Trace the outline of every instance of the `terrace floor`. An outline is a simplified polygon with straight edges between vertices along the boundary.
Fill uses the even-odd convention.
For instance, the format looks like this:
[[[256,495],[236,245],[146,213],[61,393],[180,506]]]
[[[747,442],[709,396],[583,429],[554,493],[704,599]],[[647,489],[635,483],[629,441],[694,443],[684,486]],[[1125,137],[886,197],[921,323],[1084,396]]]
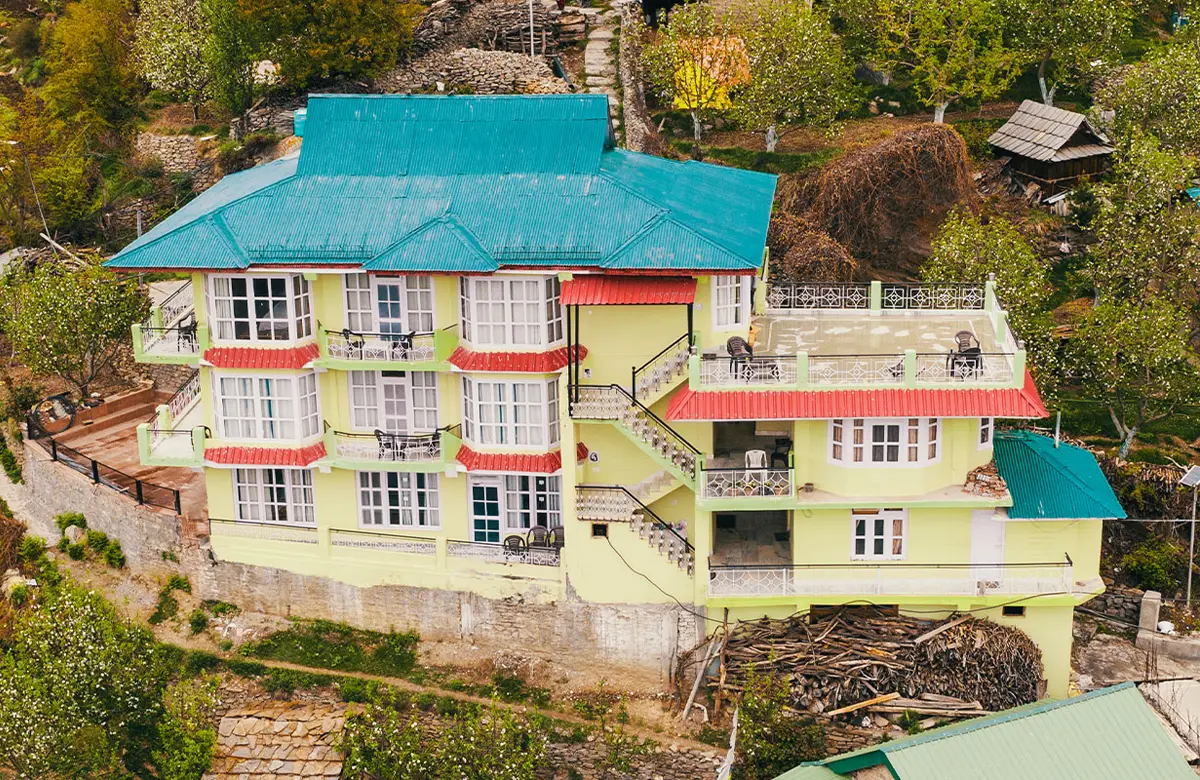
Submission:
[[[869,312],[861,310],[814,310],[785,314],[767,314],[755,318],[754,325],[758,328],[755,355],[793,355],[801,351],[825,355],[900,355],[908,348],[921,353],[944,353],[957,348],[954,334],[965,329],[974,333],[984,353],[1008,352],[1010,348],[997,340],[989,314],[979,311],[895,311]]]

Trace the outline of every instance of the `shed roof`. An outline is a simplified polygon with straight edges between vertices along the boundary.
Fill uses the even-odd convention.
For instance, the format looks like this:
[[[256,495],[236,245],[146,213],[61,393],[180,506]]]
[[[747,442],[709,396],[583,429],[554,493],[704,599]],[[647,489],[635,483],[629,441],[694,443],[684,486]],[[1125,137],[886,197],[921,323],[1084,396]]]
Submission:
[[[1052,438],[1028,431],[1005,431],[997,433],[994,442],[994,455],[998,471],[1005,480],[1014,501],[1007,514],[1013,519],[1122,519],[1127,516],[1091,452],[1063,442],[1056,448]]]
[[[108,264],[115,269],[233,270],[272,265],[354,267],[391,272],[487,273],[501,267],[603,268],[636,271],[750,271],[761,266],[776,177],[694,162],[678,162],[610,147],[608,140],[608,109],[605,95],[482,96],[314,95],[309,98],[305,134],[299,155],[226,177],[117,254]]]
[[[562,283],[561,300],[564,305],[656,304],[684,304],[695,302],[696,279],[688,277],[647,277],[641,276],[584,274]]]
[[[818,764],[843,777],[868,766],[885,765],[898,780],[1015,780],[1127,780],[1131,778],[1153,778],[1157,780],[1195,780],[1195,775],[1133,683],[1125,683],[1070,699],[1041,702],[884,743],[824,760]],[[809,780],[808,775],[788,773],[776,780]]]
[[[1115,150],[1108,143],[1108,139],[1092,125],[1085,115],[1050,106],[1031,100],[1025,100],[1007,122],[987,139],[990,144],[1011,153],[1039,161],[1058,162],[1090,156],[1110,154]]]

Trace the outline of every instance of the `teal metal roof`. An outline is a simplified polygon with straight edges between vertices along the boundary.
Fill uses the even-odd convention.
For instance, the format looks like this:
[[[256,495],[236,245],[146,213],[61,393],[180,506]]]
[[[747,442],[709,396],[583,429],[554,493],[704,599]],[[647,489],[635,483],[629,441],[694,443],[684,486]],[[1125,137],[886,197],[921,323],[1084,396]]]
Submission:
[[[395,271],[485,272],[501,266],[586,267],[640,270],[752,270],[761,266],[776,177],[693,162],[682,163],[610,147],[606,95],[499,96],[314,95],[310,97],[300,155],[228,176],[109,260],[113,268],[222,269],[272,265],[362,265],[369,269]]]
[[[1055,448],[1054,439],[1027,431],[1006,431],[995,434],[994,455],[999,474],[1003,477],[1013,498],[1008,514],[1012,519],[1123,519],[1127,516],[1092,454],[1085,449],[1064,443]]]
[[[836,773],[824,766],[818,765],[800,765],[775,778],[775,780],[843,780],[844,776]]]
[[[897,780],[1125,780],[1196,780],[1195,774],[1133,683],[1125,683],[1066,700],[1049,700],[884,743],[820,761],[818,765],[835,773],[829,776],[786,773],[775,780],[821,780],[842,777],[869,766],[885,765]]]

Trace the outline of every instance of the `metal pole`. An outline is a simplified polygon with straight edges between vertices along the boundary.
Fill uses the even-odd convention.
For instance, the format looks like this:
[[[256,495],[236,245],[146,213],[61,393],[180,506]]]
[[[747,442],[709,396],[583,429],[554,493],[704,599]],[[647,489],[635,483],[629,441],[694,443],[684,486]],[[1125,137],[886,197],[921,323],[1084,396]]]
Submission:
[[[1188,559],[1189,565],[1187,588],[1187,605],[1190,611],[1192,599],[1192,588],[1194,561],[1195,538],[1196,534],[1197,506],[1197,492],[1198,488],[1194,485],[1193,490],[1193,497],[1191,527]]]
[[[534,18],[534,5],[533,0],[529,0],[529,11],[530,33],[530,51],[529,53],[531,57],[535,57],[535,41]]]
[[[1055,448],[1059,447],[1060,440],[1061,420],[1061,410],[1056,413],[1054,444]]]

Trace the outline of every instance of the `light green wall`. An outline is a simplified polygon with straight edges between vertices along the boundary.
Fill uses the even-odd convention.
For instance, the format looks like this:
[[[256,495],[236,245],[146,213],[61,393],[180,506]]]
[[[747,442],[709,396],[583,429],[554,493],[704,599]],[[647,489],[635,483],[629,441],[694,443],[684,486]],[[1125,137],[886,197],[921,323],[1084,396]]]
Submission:
[[[630,384],[632,368],[643,364],[686,333],[687,327],[686,305],[597,306],[579,306],[579,341],[589,351],[581,366],[580,382],[590,384],[617,384],[627,388]]]

